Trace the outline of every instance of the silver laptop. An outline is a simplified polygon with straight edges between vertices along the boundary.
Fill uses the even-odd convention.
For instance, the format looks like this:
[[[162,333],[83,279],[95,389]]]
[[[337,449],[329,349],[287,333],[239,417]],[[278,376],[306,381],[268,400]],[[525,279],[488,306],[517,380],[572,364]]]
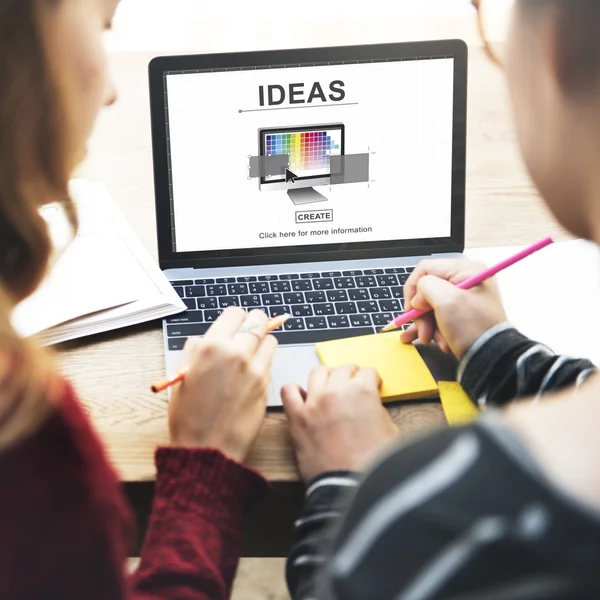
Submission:
[[[163,321],[167,372],[176,371],[186,339],[203,335],[226,306],[234,305],[265,311],[271,317],[287,312],[293,316],[276,334],[280,343],[273,370],[269,406],[280,406],[280,386],[289,381],[305,385],[309,371],[318,363],[314,345],[320,341],[375,333],[403,310],[403,287],[412,269],[425,257],[458,255],[464,249],[467,64],[467,48],[459,40],[154,58],[149,67],[157,225],[160,266],[190,310]]]

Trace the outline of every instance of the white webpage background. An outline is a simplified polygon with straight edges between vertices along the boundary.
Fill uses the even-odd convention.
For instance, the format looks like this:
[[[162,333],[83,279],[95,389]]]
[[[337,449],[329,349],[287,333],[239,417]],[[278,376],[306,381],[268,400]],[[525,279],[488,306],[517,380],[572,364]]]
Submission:
[[[168,75],[167,80],[176,242],[178,252],[442,237],[450,236],[454,59],[431,60],[277,69],[235,72]],[[285,191],[260,191],[257,179],[248,180],[248,156],[258,154],[258,129],[266,127],[291,127],[343,122],[346,130],[345,155],[371,151],[370,177],[375,183],[317,187],[330,201],[298,207],[293,204]],[[318,107],[254,112],[238,112],[258,108],[258,85],[303,83],[308,91],[316,80],[327,90],[329,83],[338,79],[344,80],[346,96],[342,102],[359,104],[333,107],[332,101]],[[260,233],[330,228],[372,227],[372,233],[266,239],[260,239]],[[313,225],[295,225],[295,212],[302,209],[333,209],[334,223]]]

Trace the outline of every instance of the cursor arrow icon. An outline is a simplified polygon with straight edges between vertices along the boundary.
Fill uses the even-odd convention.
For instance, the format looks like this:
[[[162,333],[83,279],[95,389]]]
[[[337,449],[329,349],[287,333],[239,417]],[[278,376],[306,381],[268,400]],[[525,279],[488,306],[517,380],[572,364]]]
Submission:
[[[285,182],[287,183],[292,182],[290,183],[295,183],[297,177],[293,172],[286,168],[285,173]]]

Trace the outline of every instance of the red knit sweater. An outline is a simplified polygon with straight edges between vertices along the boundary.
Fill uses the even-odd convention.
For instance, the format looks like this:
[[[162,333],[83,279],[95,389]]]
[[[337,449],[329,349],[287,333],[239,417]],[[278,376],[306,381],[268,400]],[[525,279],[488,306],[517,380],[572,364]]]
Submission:
[[[228,598],[239,558],[242,526],[246,513],[265,492],[268,485],[259,475],[228,459],[216,450],[204,449],[160,448],[156,454],[157,478],[153,512],[138,571],[128,578],[125,573],[125,560],[134,536],[130,515],[120,494],[118,479],[69,384],[55,412],[36,434],[0,456],[0,598],[8,600],[39,600],[43,598],[66,600],[159,600],[218,600]]]

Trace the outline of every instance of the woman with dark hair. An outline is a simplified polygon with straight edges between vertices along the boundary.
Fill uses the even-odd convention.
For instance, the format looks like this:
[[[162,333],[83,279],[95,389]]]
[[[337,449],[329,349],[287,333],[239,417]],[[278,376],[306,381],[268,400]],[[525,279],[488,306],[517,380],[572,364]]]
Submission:
[[[526,338],[508,324],[495,283],[490,281],[467,293],[453,286],[481,269],[470,261],[427,261],[418,266],[405,286],[406,302],[414,307],[435,309],[402,335],[405,343],[434,341],[460,359],[458,378],[472,399],[488,410],[476,425],[441,432],[389,451],[363,475],[358,474],[384,442],[390,440],[389,417],[381,410],[376,379],[353,367],[313,373],[306,392],[293,385],[285,386],[283,395],[301,472],[308,485],[305,510],[296,524],[297,540],[287,564],[288,583],[294,600],[433,600],[600,599],[600,400],[600,380],[590,362],[554,355],[549,349]],[[520,146],[533,180],[553,214],[572,233],[600,244],[600,2],[596,0],[516,0],[506,58],[506,67]],[[472,0],[481,12],[501,0]],[[569,285],[569,273],[561,273],[557,285]],[[571,309],[577,310],[578,298],[572,297]],[[548,327],[569,327],[562,323],[548,323]],[[488,54],[500,62],[487,43]]]
[[[75,232],[78,218],[66,191],[70,174],[85,155],[85,146],[100,108],[116,100],[107,76],[102,36],[111,23],[118,0],[0,0],[0,326],[0,597],[4,600],[38,600],[42,598],[66,600],[173,599],[218,600],[228,598],[239,558],[244,517],[268,487],[262,477],[241,465],[258,433],[264,418],[271,361],[278,343],[266,334],[267,318],[262,312],[228,308],[203,339],[186,344],[184,362],[191,368],[185,382],[174,390],[169,409],[170,446],[156,452],[157,479],[153,513],[139,567],[130,580],[125,576],[125,562],[132,538],[131,518],[120,494],[119,482],[71,386],[59,375],[48,354],[16,336],[9,319],[13,306],[34,291],[48,270],[52,249],[47,226],[39,212],[43,204],[60,202]]]

